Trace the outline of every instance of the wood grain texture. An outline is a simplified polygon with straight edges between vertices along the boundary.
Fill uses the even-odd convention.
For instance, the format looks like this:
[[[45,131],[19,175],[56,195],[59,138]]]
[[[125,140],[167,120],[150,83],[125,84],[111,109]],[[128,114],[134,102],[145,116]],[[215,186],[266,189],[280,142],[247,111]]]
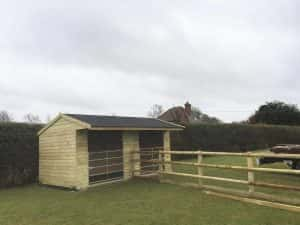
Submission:
[[[81,154],[77,160],[76,147],[76,130],[83,128],[77,123],[73,123],[73,122],[62,117],[61,117],[39,135],[39,179],[40,183],[50,185],[72,188],[79,188],[77,177],[76,175],[77,171],[77,163],[80,162],[80,158],[85,158]]]

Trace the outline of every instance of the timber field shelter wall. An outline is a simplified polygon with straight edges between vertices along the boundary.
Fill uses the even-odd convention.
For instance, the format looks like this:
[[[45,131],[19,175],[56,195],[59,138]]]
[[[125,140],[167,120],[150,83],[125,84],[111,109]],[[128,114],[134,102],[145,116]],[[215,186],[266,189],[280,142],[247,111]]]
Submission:
[[[78,184],[76,180],[77,165],[77,139],[76,130],[82,128],[75,123],[72,123],[64,118],[60,118],[59,120],[40,135],[39,140],[39,179],[40,183],[50,185],[66,187],[71,188],[75,188]],[[82,152],[82,149],[78,149],[78,151]],[[79,139],[84,142],[81,138],[79,135]],[[79,157],[78,162],[81,162]]]
[[[115,130],[111,131],[103,130],[91,130],[83,125],[67,118],[63,117],[58,117],[58,119],[40,133],[39,140],[39,182],[42,184],[82,190],[95,185],[112,181],[123,180],[128,180],[134,176],[141,174],[137,172],[141,167],[139,155],[132,156],[132,152],[139,151],[143,149],[140,142],[142,130]],[[170,131],[152,131],[153,135],[161,134],[161,138],[163,146],[166,150],[170,149]],[[146,142],[152,142],[151,131],[147,131],[150,135]],[[120,176],[113,177],[116,172],[120,171]],[[94,176],[99,176],[99,179],[94,180]],[[116,162],[119,157],[122,162]],[[121,151],[120,155],[114,155],[117,153]],[[110,179],[104,179],[105,177]]]

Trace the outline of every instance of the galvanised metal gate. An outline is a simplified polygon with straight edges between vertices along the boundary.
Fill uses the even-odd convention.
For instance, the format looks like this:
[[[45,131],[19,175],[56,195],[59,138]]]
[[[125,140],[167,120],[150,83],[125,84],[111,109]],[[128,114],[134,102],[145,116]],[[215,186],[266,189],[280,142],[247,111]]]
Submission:
[[[105,150],[89,152],[89,184],[92,184],[104,182],[108,182],[118,180],[122,180],[124,175],[123,168],[123,153],[122,149],[115,149],[113,150]]]
[[[141,148],[140,151],[140,164],[141,172],[140,170],[141,175],[145,175],[150,174],[157,173],[159,168],[159,164],[155,161],[159,160],[159,155],[158,151],[164,150],[163,149],[163,147],[152,147],[150,148]]]

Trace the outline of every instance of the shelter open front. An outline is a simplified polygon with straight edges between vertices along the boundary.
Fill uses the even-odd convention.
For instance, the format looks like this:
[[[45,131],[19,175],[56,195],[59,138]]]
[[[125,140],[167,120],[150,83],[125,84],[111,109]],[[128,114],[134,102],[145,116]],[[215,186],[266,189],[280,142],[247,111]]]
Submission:
[[[159,155],[158,151],[163,149],[163,132],[159,131],[144,131],[139,133],[139,143],[141,154],[140,156],[141,160],[141,174],[150,174],[158,171],[158,164],[156,163],[150,162],[146,162],[144,161],[151,160],[157,160],[159,159]]]
[[[145,172],[149,173],[157,171],[158,166],[149,161],[149,160],[158,158],[157,148],[153,153],[153,148],[158,147],[165,150],[170,150],[170,131],[178,131],[183,129],[184,127],[164,121],[152,118],[126,117],[76,114],[60,114],[39,131],[39,182],[43,184],[76,189],[77,190],[83,190],[96,183],[101,183],[118,180],[129,180],[134,176]],[[140,155],[131,153],[139,152],[140,149],[146,153],[142,155],[142,159],[149,162],[138,162]],[[150,153],[146,152],[150,147]],[[141,170],[141,166],[146,170]],[[168,159],[167,154],[164,158]]]
[[[88,141],[89,163],[89,183],[92,184],[100,182],[106,182],[116,180],[121,180],[123,177],[123,161],[122,138],[122,133],[119,131],[88,131]]]

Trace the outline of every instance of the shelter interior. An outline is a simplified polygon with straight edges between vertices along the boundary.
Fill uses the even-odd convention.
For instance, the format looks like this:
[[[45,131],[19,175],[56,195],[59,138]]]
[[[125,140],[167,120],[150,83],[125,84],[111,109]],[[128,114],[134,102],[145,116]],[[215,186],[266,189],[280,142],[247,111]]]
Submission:
[[[118,180],[122,180],[124,177],[124,170],[123,172],[124,165],[123,150],[122,131],[93,131],[89,130],[88,133],[89,175],[89,184]],[[158,169],[158,166],[150,162],[145,162],[145,161],[154,159],[158,159],[158,155],[157,150],[163,149],[163,132],[159,131],[143,131],[139,133],[139,149],[141,152],[140,156],[141,158],[141,164],[140,166],[142,174],[150,173]]]

